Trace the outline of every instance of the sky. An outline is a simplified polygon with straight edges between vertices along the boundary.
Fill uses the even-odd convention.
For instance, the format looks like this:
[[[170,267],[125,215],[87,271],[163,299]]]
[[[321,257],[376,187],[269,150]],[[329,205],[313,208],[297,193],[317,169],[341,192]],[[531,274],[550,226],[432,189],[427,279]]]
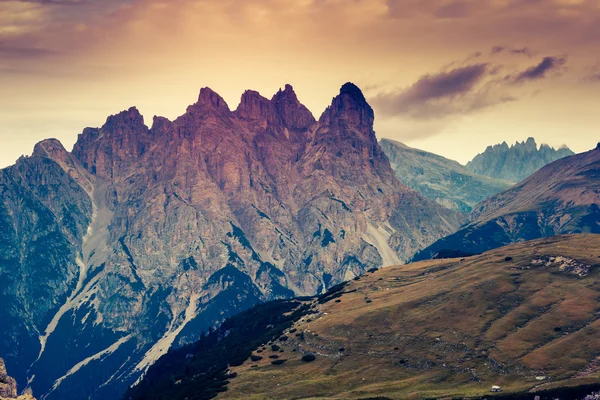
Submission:
[[[600,138],[600,0],[0,0],[0,168],[14,163],[19,156],[31,154],[34,144],[48,137],[58,138],[69,150],[85,126],[102,126],[107,116],[136,105],[149,124],[155,114],[174,119],[196,100],[200,88],[207,86],[221,94],[233,110],[245,89],[254,89],[269,98],[287,83],[292,84],[300,100],[318,117],[347,80],[359,85],[375,111],[377,137],[391,138],[465,163],[493,143],[522,141],[530,136],[556,147],[565,144],[578,153],[595,147]]]

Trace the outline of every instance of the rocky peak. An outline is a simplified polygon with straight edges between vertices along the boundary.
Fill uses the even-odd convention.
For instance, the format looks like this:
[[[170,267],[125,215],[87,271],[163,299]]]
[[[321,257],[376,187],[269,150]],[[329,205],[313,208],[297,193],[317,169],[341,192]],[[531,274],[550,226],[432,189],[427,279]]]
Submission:
[[[371,130],[374,119],[374,114],[373,110],[366,100],[361,90],[356,85],[348,82],[341,87],[339,95],[333,99],[332,103],[323,114],[321,117],[320,122],[326,123],[328,121],[340,120],[354,126],[360,130]]]
[[[262,96],[259,92],[252,90],[246,90],[241,97],[241,101],[234,113],[239,118],[247,120],[256,120],[265,119],[270,122],[275,120],[276,116],[274,108],[270,100]]]
[[[138,109],[135,107],[130,107],[130,108],[117,114],[109,116],[103,128],[114,130],[116,128],[124,126],[144,126],[144,120]]]
[[[64,162],[70,157],[68,153],[59,140],[55,139],[46,139],[36,144],[33,151],[33,156],[40,156],[47,157]]]
[[[211,89],[207,87],[203,87],[200,91],[198,99],[197,106],[207,107],[211,107],[211,108],[223,110],[230,111],[229,107],[225,101],[221,96]]]
[[[299,101],[295,92],[292,86],[286,83],[284,90],[279,90],[273,97],[271,101],[285,126],[294,129],[307,129],[317,121],[309,110]]]

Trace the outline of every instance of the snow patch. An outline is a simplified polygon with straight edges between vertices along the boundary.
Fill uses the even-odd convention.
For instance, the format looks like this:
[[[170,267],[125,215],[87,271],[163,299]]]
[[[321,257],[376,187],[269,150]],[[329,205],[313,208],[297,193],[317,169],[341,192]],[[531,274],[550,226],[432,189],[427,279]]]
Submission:
[[[403,264],[395,252],[389,244],[389,240],[394,230],[387,224],[382,224],[377,227],[367,221],[367,230],[362,235],[362,239],[376,248],[382,258],[382,267]]]

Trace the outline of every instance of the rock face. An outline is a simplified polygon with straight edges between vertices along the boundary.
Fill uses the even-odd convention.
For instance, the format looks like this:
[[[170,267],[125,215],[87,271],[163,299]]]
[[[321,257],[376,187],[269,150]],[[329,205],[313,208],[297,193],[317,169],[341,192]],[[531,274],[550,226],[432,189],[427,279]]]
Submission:
[[[479,204],[470,214],[470,222],[454,234],[438,241],[416,255],[414,259],[419,260],[430,258],[442,250],[458,250],[473,253],[478,253],[512,243],[569,233],[600,233],[600,146],[593,150],[558,160],[548,165],[518,185]]]
[[[17,385],[15,379],[9,376],[8,376],[4,360],[0,357],[0,400],[9,400],[13,399],[20,400],[35,400],[31,394],[32,393],[26,393],[18,397],[17,390]]]
[[[530,137],[525,142],[518,142],[509,147],[506,142],[492,146],[488,146],[484,153],[479,154],[465,166],[468,170],[474,173],[515,183],[522,181],[547,164],[554,161],[575,154],[564,145],[557,150],[545,144],[538,147],[534,139]]]
[[[397,178],[412,189],[448,208],[457,211],[467,213],[478,203],[491,196],[509,188],[512,184],[508,182],[475,174],[469,171],[457,162],[425,151],[409,147],[402,143],[387,139],[382,139],[379,144],[388,158]]]
[[[233,112],[219,95],[207,88],[201,89],[198,101],[174,122],[157,116],[149,129],[135,107],[108,118],[103,128],[85,128],[70,154],[54,139],[37,144],[33,155],[0,172],[0,236],[1,301],[0,318],[11,322],[0,327],[0,349],[20,385],[28,382],[41,399],[117,398],[170,348],[199,339],[200,334],[229,316],[263,301],[321,292],[368,269],[407,261],[416,251],[455,231],[462,222],[460,216],[417,194],[398,181],[373,132],[373,111],[356,85],[346,84],[317,122],[288,85],[270,100],[251,90],[244,93],[237,109]]]

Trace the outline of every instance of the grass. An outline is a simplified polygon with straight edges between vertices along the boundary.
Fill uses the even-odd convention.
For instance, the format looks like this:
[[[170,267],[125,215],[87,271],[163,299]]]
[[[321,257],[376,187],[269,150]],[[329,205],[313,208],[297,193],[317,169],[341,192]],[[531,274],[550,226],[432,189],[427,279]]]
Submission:
[[[489,388],[493,385],[503,386],[503,394],[523,392],[538,387],[554,388],[571,385],[600,383],[600,368],[592,368],[594,359],[600,356],[600,259],[600,235],[573,235],[522,243],[463,259],[434,260],[383,269],[349,282],[329,295],[312,301],[318,313],[303,317],[290,327],[295,333],[284,332],[290,339],[277,345],[285,350],[287,363],[273,367],[268,358],[255,362],[248,361],[230,370],[238,373],[218,399],[354,399],[380,397],[399,399],[490,397]],[[582,277],[559,271],[557,267],[532,266],[531,262],[538,254],[567,256],[592,266],[588,276]],[[307,353],[315,354],[317,359],[309,363],[300,360]],[[543,381],[536,380],[537,375],[548,377]]]

